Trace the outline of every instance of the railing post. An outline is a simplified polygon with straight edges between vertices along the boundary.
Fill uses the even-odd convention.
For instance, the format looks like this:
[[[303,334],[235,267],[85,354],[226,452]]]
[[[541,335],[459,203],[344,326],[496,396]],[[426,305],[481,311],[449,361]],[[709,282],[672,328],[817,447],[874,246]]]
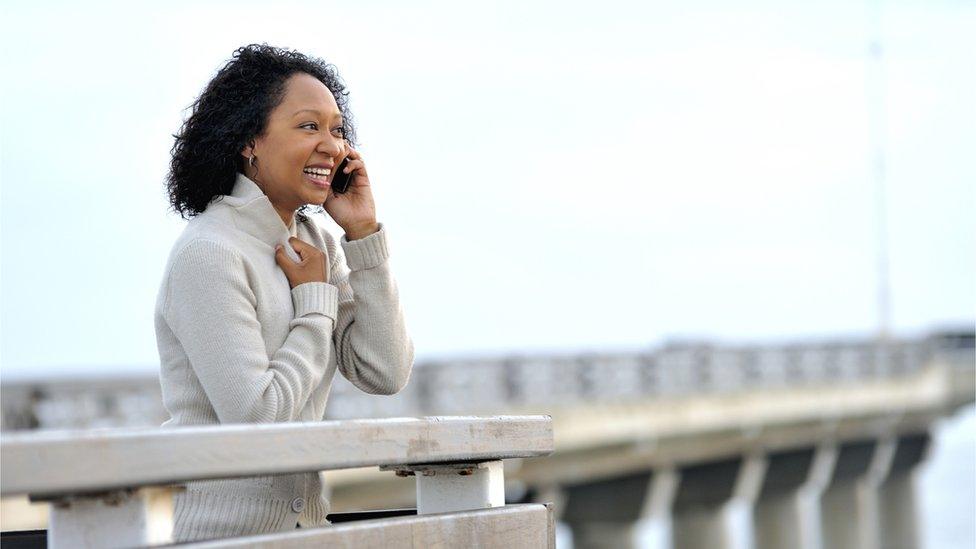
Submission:
[[[416,475],[418,514],[425,514],[451,512],[505,506],[504,476],[503,463],[499,460],[482,462],[383,466],[380,470],[394,470],[398,476]]]
[[[150,507],[157,507],[157,500],[163,508],[168,501],[171,510],[171,497],[169,489],[143,488],[135,490],[118,490],[97,494],[63,497],[50,501],[48,533],[48,547],[52,549],[87,547],[108,548],[142,546],[160,543],[171,542],[172,512],[167,514],[150,513]]]

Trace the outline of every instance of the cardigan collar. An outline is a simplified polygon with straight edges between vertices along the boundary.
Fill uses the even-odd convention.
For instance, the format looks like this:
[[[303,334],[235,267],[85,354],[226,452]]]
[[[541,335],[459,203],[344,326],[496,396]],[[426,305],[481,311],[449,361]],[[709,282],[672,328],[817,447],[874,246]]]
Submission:
[[[235,210],[234,220],[238,228],[258,238],[273,247],[280,243],[287,243],[291,233],[268,198],[256,183],[244,175],[238,172],[231,194],[223,197],[222,202]],[[298,220],[296,215],[292,222],[297,224]]]

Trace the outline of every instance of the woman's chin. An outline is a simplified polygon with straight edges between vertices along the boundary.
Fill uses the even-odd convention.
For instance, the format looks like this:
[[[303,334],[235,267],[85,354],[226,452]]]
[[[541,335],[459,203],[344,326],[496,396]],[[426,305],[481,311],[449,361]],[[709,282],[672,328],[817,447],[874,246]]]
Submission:
[[[330,195],[329,188],[322,189],[318,188],[313,188],[302,194],[304,200],[309,204],[313,204],[322,205]]]
[[[312,189],[311,192],[307,193],[307,197],[309,201],[309,203],[321,205],[325,202],[331,193],[328,187],[324,189]]]

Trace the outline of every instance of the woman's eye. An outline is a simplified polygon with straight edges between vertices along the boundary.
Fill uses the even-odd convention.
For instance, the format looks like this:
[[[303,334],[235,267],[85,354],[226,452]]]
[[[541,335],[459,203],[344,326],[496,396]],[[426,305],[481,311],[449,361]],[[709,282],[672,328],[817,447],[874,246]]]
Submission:
[[[314,131],[318,129],[318,125],[315,123],[307,123],[300,126],[300,127],[313,130]]]
[[[333,131],[338,132],[338,133],[340,136],[344,136],[344,128],[342,127],[338,127],[333,130]]]

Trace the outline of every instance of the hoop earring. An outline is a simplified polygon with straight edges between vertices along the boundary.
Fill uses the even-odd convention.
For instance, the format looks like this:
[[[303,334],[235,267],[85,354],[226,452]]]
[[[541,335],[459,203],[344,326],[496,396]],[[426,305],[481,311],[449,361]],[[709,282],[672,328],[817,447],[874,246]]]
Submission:
[[[253,168],[256,157],[256,156],[252,154],[248,159],[248,165]]]

